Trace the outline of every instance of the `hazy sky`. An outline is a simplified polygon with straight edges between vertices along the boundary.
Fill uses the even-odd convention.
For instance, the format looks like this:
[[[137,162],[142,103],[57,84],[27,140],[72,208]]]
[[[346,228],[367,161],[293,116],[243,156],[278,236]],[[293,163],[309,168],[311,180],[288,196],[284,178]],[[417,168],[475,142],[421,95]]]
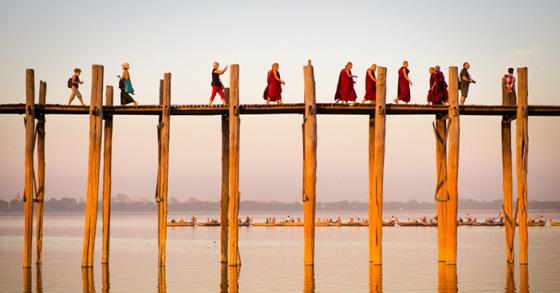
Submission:
[[[1,1],[0,6],[0,103],[24,103],[24,69],[35,68],[37,85],[40,79],[48,82],[47,103],[66,103],[68,94],[66,83],[74,67],[82,67],[82,92],[89,104],[91,64],[105,65],[105,84],[116,85],[121,63],[129,62],[137,99],[142,104],[156,104],[159,80],[165,72],[172,72],[172,104],[207,104],[212,61],[240,64],[240,103],[263,103],[262,94],[270,64],[278,61],[285,84],[284,103],[303,102],[303,66],[309,58],[314,62],[318,102],[332,102],[338,73],[348,60],[354,63],[353,73],[358,75],[357,94],[363,96],[365,70],[373,62],[388,68],[388,101],[396,95],[397,71],[403,59],[410,61],[413,103],[425,103],[428,86],[428,66],[439,64],[444,70],[470,60],[472,76],[478,81],[471,88],[468,104],[501,104],[501,77],[508,67],[529,66],[529,104],[558,104],[560,33],[560,2],[556,1],[474,1],[89,1]],[[242,199],[296,201],[301,200],[301,115],[296,115],[241,116],[240,190]],[[318,170],[317,193],[319,201],[367,200],[367,138],[368,117],[322,116],[318,117]],[[219,116],[196,117],[174,116],[171,121],[169,196],[183,200],[192,197],[208,200],[219,200],[221,132]],[[435,142],[431,116],[387,116],[384,200],[432,200],[435,186]],[[113,194],[123,193],[135,198],[152,198],[154,194],[157,162],[156,116],[133,117],[115,116],[114,121],[113,152]],[[48,115],[46,127],[46,197],[70,196],[85,198],[89,125],[87,116]],[[461,117],[461,139],[459,197],[494,200],[502,197],[500,117]],[[529,124],[529,199],[560,200],[560,118],[531,118]],[[11,199],[23,190],[24,124],[21,115],[0,115],[0,199]],[[227,86],[230,77],[227,73],[222,79]]]

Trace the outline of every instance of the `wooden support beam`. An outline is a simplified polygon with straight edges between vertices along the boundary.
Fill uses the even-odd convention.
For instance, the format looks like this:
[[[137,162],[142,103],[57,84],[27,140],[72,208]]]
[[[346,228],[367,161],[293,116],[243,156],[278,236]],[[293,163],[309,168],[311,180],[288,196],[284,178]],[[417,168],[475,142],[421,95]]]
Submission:
[[[304,266],[304,287],[303,292],[306,293],[315,293],[315,285],[314,270],[314,266]]]
[[[26,69],[26,95],[25,118],[24,117],[26,135],[25,136],[25,163],[24,168],[25,172],[24,187],[24,202],[23,206],[24,218],[24,235],[23,258],[23,268],[28,268],[31,266],[32,248],[33,216],[34,184],[34,159],[33,155],[35,142],[35,94],[34,73],[34,69]]]
[[[164,266],[159,266],[158,275],[158,293],[165,293],[167,292],[166,287],[167,289],[166,282],[166,267]]]
[[[515,285],[514,267],[513,263],[507,263],[506,266],[506,279],[505,292],[516,292]]]
[[[383,291],[382,278],[382,265],[374,264],[375,263],[370,263],[369,268],[369,286],[370,288],[369,292],[372,293],[382,293]]]
[[[369,259],[371,263],[378,265],[382,265],[382,233],[383,211],[383,187],[385,150],[386,102],[386,67],[379,66],[377,70],[376,96],[374,130],[374,139],[371,138],[371,128],[370,131],[370,149],[373,142],[373,155],[370,150],[370,164],[373,163],[373,168],[370,168],[369,187]]]
[[[436,187],[436,192],[435,196],[437,213],[438,237],[438,261],[442,262],[446,261],[446,228],[447,206],[448,197],[446,188],[447,166],[447,146],[446,148],[447,131],[446,118],[441,115],[436,115],[435,129],[434,129],[436,137],[436,174],[437,178]]]
[[[316,94],[315,90],[314,69],[309,60],[308,65],[303,67],[304,75],[304,87],[305,111],[303,125],[303,144],[304,152],[303,156],[304,162],[303,176],[304,222],[304,265],[314,265],[315,239],[315,222],[316,200],[316,176],[317,160],[316,156],[317,148],[317,132],[316,109]]]
[[[29,293],[33,292],[32,289],[32,271],[31,267],[24,267],[23,270],[23,279],[22,277],[23,283],[23,290],[21,290],[25,293]]]
[[[529,289],[529,276],[528,265],[522,264],[520,266],[520,271],[519,275],[520,275],[519,293],[526,293],[530,292]]]
[[[103,86],[104,69],[102,65],[92,65],[92,77],[90,111],[89,117],[90,121],[89,146],[88,171],[86,198],[84,231],[83,240],[82,263],[82,267],[92,267],[94,262],[94,249],[97,219],[99,184],[100,162],[102,131],[102,124],[103,110],[102,106]]]
[[[43,287],[42,268],[42,264],[36,264],[36,292],[38,293],[42,293],[43,291]]]
[[[104,119],[104,151],[103,174],[103,228],[102,251],[102,264],[108,264],[109,260],[110,242],[110,223],[111,201],[112,153],[113,114],[106,113]],[[113,106],[113,86],[106,86],[106,99],[105,106]]]
[[[502,162],[503,176],[503,211],[505,227],[506,263],[513,263],[514,255],[514,236],[515,222],[513,219],[513,202],[512,195],[513,191],[512,164],[511,135],[511,118],[508,116],[503,116],[501,123]],[[506,88],[504,79],[502,79],[502,102],[504,106],[511,106],[515,105],[515,101],[509,95]]]
[[[110,291],[110,278],[109,265],[107,264],[102,264],[102,293],[109,293]]]
[[[37,135],[37,155],[38,165],[37,176],[38,182],[36,198],[37,202],[36,213],[36,217],[37,221],[36,226],[36,264],[42,264],[42,249],[43,227],[44,206],[45,184],[45,115],[41,113],[36,115],[37,121],[36,129]],[[39,96],[39,105],[43,107],[46,103],[46,95],[47,85],[45,81],[40,81]]]
[[[239,206],[240,197],[239,186],[239,156],[240,128],[239,105],[239,64],[232,64],[230,67],[230,74],[229,113],[228,115],[229,119],[229,169],[228,173],[229,177],[229,201],[228,211],[229,217],[228,226],[228,240],[229,244],[228,251],[228,264],[231,266],[236,266],[241,264],[239,255],[238,240],[238,228]]]
[[[228,217],[229,195],[229,118],[227,114],[221,116],[222,146],[222,154],[221,161],[222,165],[221,184],[220,228],[220,244],[221,254],[220,263],[227,263],[228,259]],[[225,100],[229,105],[229,88],[225,88]]]
[[[457,257],[457,220],[458,198],[458,180],[459,158],[460,127],[458,97],[458,68],[452,65],[449,69],[449,104],[448,115],[449,119],[448,128],[448,137],[447,144],[448,148],[447,161],[447,171],[446,186],[447,194],[449,198],[447,203],[446,234],[445,238],[447,251],[446,256],[446,264],[455,266]]]
[[[519,264],[528,264],[528,235],[527,222],[528,200],[527,174],[528,172],[528,151],[529,147],[528,126],[528,72],[526,67],[517,69],[518,83],[518,100],[516,126],[516,156],[517,198],[519,218]]]
[[[158,194],[159,198],[158,205],[159,234],[158,241],[159,255],[158,262],[159,266],[166,266],[166,247],[167,225],[168,183],[169,159],[170,122],[171,87],[171,73],[165,73],[164,76],[162,90],[162,110],[160,128],[160,159],[159,164],[161,169],[158,184]]]
[[[438,267],[438,292],[444,293],[458,292],[457,277],[456,265],[448,265],[443,262],[439,262]]]
[[[238,281],[240,273],[240,267],[238,266],[231,266],[231,264],[228,268],[228,279],[229,283],[228,290],[229,293],[238,293],[239,291],[239,286]]]
[[[82,292],[85,293],[95,293],[95,286],[94,271],[92,267],[83,267],[82,270]]]

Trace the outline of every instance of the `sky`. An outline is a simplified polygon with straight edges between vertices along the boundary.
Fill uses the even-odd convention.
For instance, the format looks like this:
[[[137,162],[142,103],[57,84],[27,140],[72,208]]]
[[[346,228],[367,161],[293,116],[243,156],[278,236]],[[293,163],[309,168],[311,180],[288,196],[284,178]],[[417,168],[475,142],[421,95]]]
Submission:
[[[428,66],[440,65],[447,76],[448,66],[461,66],[465,60],[471,63],[471,74],[477,83],[471,87],[467,104],[501,105],[501,78],[508,67],[529,67],[529,104],[559,105],[557,88],[560,44],[560,2],[553,1],[184,1],[4,1],[0,2],[0,104],[25,102],[25,68],[34,68],[37,87],[40,79],[48,82],[47,103],[65,104],[69,93],[66,82],[75,67],[83,68],[81,92],[89,104],[91,64],[104,64],[104,83],[116,86],[121,63],[128,62],[137,100],[142,104],[157,104],[159,80],[165,72],[172,72],[172,104],[205,104],[210,94],[210,74],[212,61],[240,65],[240,103],[262,103],[267,70],[277,61],[284,81],[283,95],[285,104],[303,102],[303,66],[311,59],[315,69],[317,103],[332,103],[339,72],[348,60],[354,63],[353,73],[359,76],[356,87],[359,98],[363,96],[365,71],[373,63],[387,67],[387,102],[396,96],[397,69],[405,58],[410,64],[412,103],[425,104],[428,87]],[[240,169],[241,200],[301,201],[302,162],[301,115],[241,116]],[[318,115],[317,201],[368,200],[368,116],[330,116]],[[221,141],[220,116],[188,117],[171,116],[169,195],[175,199],[219,200]],[[387,116],[384,200],[389,201],[433,201],[435,185],[435,140],[432,128],[433,116]],[[114,121],[113,148],[113,194],[125,194],[134,199],[153,199],[157,165],[157,116],[115,116]],[[500,117],[462,116],[461,121],[459,176],[459,197],[493,201],[502,197]],[[46,196],[85,198],[88,152],[88,117],[84,115],[48,115],[46,123]],[[529,117],[529,198],[537,200],[560,200],[560,117]],[[0,115],[0,199],[11,199],[22,194],[24,174],[24,134],[23,115]],[[222,76],[224,84],[229,84],[229,73]]]

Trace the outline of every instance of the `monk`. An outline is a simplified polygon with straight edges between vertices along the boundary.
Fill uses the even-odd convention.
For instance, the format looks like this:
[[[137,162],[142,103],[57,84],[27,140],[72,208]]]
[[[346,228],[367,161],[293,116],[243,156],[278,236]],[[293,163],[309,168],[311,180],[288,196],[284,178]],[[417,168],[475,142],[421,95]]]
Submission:
[[[340,102],[347,103],[350,101],[355,102],[357,98],[356,93],[354,89],[354,82],[353,78],[357,78],[357,76],[352,75],[351,70],[353,66],[351,62],[348,62],[345,67],[340,73],[336,91],[335,95],[335,99],[336,103]]]
[[[447,104],[448,102],[448,86],[445,80],[444,74],[443,73],[440,69],[440,65],[436,65],[435,68],[435,72],[437,77],[438,85],[438,96],[440,104]]]
[[[271,101],[279,103],[277,104],[282,104],[282,99],[281,94],[282,90],[281,85],[283,85],[286,83],[280,78],[280,74],[278,71],[279,67],[279,63],[273,63],[271,70],[268,71],[267,80],[267,86],[264,91],[263,97],[266,101],[267,106]]]
[[[427,100],[429,105],[434,104],[434,91],[437,86],[437,76],[434,67],[430,67],[429,70],[430,76],[429,85],[430,85],[428,93]]]
[[[398,91],[397,98],[394,99],[394,103],[398,104],[400,100],[406,103],[410,102],[410,87],[412,84],[411,80],[410,80],[408,75],[410,71],[408,68],[408,61],[405,60],[402,66],[399,70],[398,75],[399,76],[398,81]]]
[[[374,104],[376,100],[376,82],[375,71],[377,66],[376,64],[372,64],[368,70],[366,71],[365,84],[365,90],[366,90],[363,103],[370,102]]]

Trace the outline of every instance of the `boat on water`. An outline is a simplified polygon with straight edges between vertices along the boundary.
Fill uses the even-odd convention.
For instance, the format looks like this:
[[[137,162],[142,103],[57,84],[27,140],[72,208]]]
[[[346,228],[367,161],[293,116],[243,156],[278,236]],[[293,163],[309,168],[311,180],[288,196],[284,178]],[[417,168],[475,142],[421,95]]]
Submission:
[[[277,225],[274,223],[252,223],[251,226],[258,227],[273,227]]]
[[[209,227],[213,227],[220,226],[220,223],[216,221],[211,221],[209,222],[204,222],[196,223],[197,226]]]
[[[195,226],[195,223],[190,221],[189,222],[185,221],[174,221],[176,222],[171,221],[169,222],[167,222],[167,226],[170,227],[191,227]]]
[[[397,220],[396,222],[399,226],[404,227],[436,227],[437,225],[437,223],[425,223],[416,221],[412,221],[402,222]]]
[[[302,222],[278,222],[277,221],[276,226],[289,227],[303,227],[304,225],[304,223]]]
[[[505,223],[500,221],[501,222],[483,222],[478,225],[480,226],[496,226],[500,227],[505,225]]]
[[[553,221],[551,218],[550,222],[551,226],[560,227],[560,221]]]

